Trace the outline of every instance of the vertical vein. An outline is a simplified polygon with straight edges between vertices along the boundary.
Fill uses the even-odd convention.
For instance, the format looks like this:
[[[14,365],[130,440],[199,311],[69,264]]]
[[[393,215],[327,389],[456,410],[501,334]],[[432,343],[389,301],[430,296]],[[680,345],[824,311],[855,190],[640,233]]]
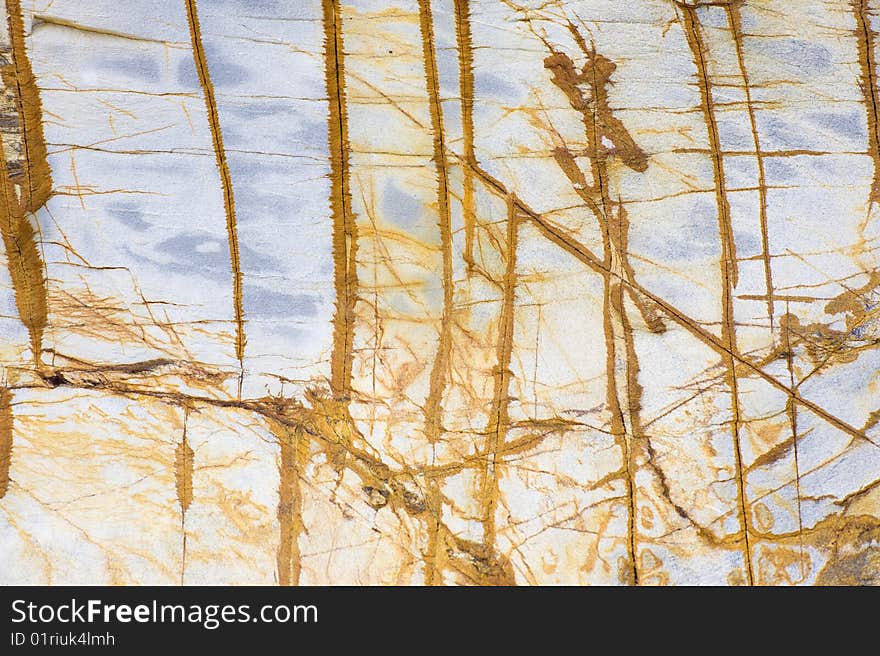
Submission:
[[[9,487],[13,445],[13,417],[11,399],[11,394],[8,388],[4,387],[0,387],[0,500],[6,495]]]
[[[451,327],[453,306],[452,255],[452,244],[450,218],[447,163],[445,153],[443,118],[440,98],[432,16],[430,0],[419,0],[419,15],[425,75],[430,111],[433,148],[433,159],[437,181],[438,220],[441,242],[442,265],[443,304],[437,351],[430,374],[428,394],[425,403],[426,434],[430,442],[437,442],[442,431],[442,400],[446,385],[446,377],[451,346]]]
[[[873,161],[874,167],[873,181],[869,197],[869,203],[880,202],[880,126],[878,126],[878,109],[876,75],[875,34],[870,25],[869,6],[868,0],[851,0],[856,26],[855,32],[858,49],[858,59],[861,72],[860,86],[865,104],[868,133],[868,152]]]
[[[279,522],[279,543],[276,562],[279,586],[299,586],[301,570],[301,554],[299,544],[299,537],[303,530],[302,509],[303,498],[300,483],[301,468],[305,460],[304,453],[308,446],[300,427],[292,429],[280,424],[274,427],[280,450],[277,518]]]
[[[34,74],[27,54],[20,0],[6,0],[7,18],[11,45],[12,71],[3,71],[4,83],[9,87],[14,87],[16,101],[18,108],[18,123],[24,159],[22,165],[24,180],[22,191],[22,204],[26,211],[33,212],[45,203],[51,192],[51,178],[42,126],[42,115],[41,102]]]
[[[37,244],[35,230],[25,213],[25,209],[16,192],[17,187],[9,179],[7,162],[2,147],[0,147],[0,230],[5,248],[8,269],[13,288],[19,319],[28,331],[34,364],[39,369],[42,364],[42,337],[47,324],[48,308],[45,269]]]
[[[345,87],[344,47],[339,17],[340,12],[338,0],[322,0],[324,35],[324,57],[325,81],[328,98],[328,136],[330,163],[332,235],[336,305],[333,321],[333,341],[330,386],[334,397],[343,398],[349,396],[352,374],[354,327],[358,285],[356,253],[358,246],[357,226],[352,207],[349,161],[350,152]]]
[[[797,406],[794,397],[790,396],[786,400],[786,412],[789,422],[793,447],[793,459],[795,474],[795,484],[799,538],[800,546],[799,560],[801,579],[805,578],[804,563],[803,522],[802,513],[799,457],[798,415]],[[794,356],[791,343],[789,321],[791,316],[788,302],[786,302],[786,323],[784,333],[786,358],[789,377],[789,385],[792,390],[797,389],[795,378],[793,360]]]
[[[611,415],[611,433],[619,441],[622,451],[628,504],[627,531],[631,581],[632,585],[639,585],[639,573],[637,565],[637,536],[636,517],[637,513],[635,475],[637,469],[636,452],[638,444],[643,441],[643,431],[641,417],[641,387],[638,381],[640,369],[634,341],[633,332],[624,303],[624,286],[621,280],[613,276],[611,272],[622,267],[621,263],[626,257],[628,225],[625,211],[621,204],[617,216],[604,224],[603,238],[608,268],[604,283],[603,305],[606,342],[606,360],[607,398]],[[617,372],[622,369],[623,374],[622,380]],[[622,343],[622,349],[618,349],[618,342]]]
[[[603,275],[603,323],[606,348],[606,400],[611,418],[610,425],[611,433],[621,450],[627,498],[627,549],[630,568],[630,584],[639,586],[639,575],[636,552],[636,503],[634,447],[635,436],[632,412],[638,405],[626,401],[630,378],[637,378],[638,364],[630,361],[630,357],[635,358],[635,352],[623,302],[623,286],[613,273],[621,269],[621,254],[610,223],[610,198],[608,192],[608,175],[606,163],[598,154],[599,135],[597,130],[587,141],[603,212],[598,217],[603,237],[604,270]],[[625,381],[620,381],[618,372],[624,370]],[[622,354],[618,350],[618,342],[623,342],[624,348]]]
[[[426,519],[427,531],[427,546],[424,560],[425,564],[425,586],[431,586],[437,585],[442,582],[442,571],[439,563],[441,535],[442,498],[438,482],[433,476],[429,476],[426,481],[425,504],[427,515]]]
[[[223,141],[216,100],[205,54],[195,0],[185,0],[194,60],[205,102],[216,161],[220,176],[223,194],[227,228],[227,236],[232,274],[234,315],[236,327],[235,338],[235,352],[240,368],[238,387],[238,395],[240,399],[244,370],[244,352],[246,339],[245,335],[242,294],[242,277],[232,182]]]
[[[759,215],[762,248],[761,255],[764,271],[765,285],[767,296],[767,307],[771,336],[774,332],[775,321],[774,314],[774,290],[769,243],[767,203],[768,194],[763,153],[761,147],[754,105],[752,101],[750,79],[744,56],[743,39],[739,3],[730,3],[724,6],[728,16],[728,20],[734,43],[745,95],[746,105],[752,134],[758,173]]]
[[[723,162],[723,158],[715,112],[714,101],[706,63],[708,50],[702,36],[700,24],[694,7],[682,4],[683,21],[687,40],[695,61],[697,78],[703,112],[708,134],[710,157],[712,161],[722,254],[722,265],[726,268],[725,279],[729,279],[730,285],[735,286],[738,281],[738,269],[735,242],[733,235]]]
[[[14,167],[0,142],[0,230],[6,251],[7,263],[19,318],[28,331],[33,361],[38,370],[42,364],[42,340],[48,317],[48,304],[45,266],[37,244],[35,229],[26,213],[35,211],[47,200],[51,191],[51,182],[42,127],[42,114],[40,98],[26,48],[22,12],[19,0],[7,0],[6,5],[12,64],[2,70],[3,84],[13,92],[16,105],[16,122],[21,142],[20,168]]]
[[[714,176],[721,248],[720,264],[722,297],[721,341],[724,347],[722,358],[730,391],[732,417],[731,430],[734,447],[737,493],[741,527],[744,543],[744,556],[749,586],[754,584],[754,578],[751,554],[750,533],[740,441],[740,414],[737,377],[735,363],[735,323],[733,311],[733,290],[737,283],[736,253],[730,220],[730,210],[726,193],[723,164],[711,86],[706,66],[707,48],[702,38],[699,21],[694,7],[677,2],[682,14],[685,34],[694,59],[703,115],[707,129]]]
[[[188,410],[184,407],[183,428],[182,437],[175,450],[175,480],[177,497],[181,512],[181,529],[182,537],[180,583],[183,586],[186,564],[186,555],[187,537],[185,523],[186,514],[193,498],[193,483],[194,453],[187,440],[187,430]]]
[[[495,514],[498,502],[498,455],[503,449],[509,425],[509,390],[512,374],[510,369],[513,345],[518,237],[518,217],[514,198],[511,194],[507,200],[505,269],[503,278],[498,340],[496,346],[496,364],[493,373],[493,391],[485,450],[486,454],[481,473],[481,492],[483,535],[483,544],[488,553],[494,553],[496,538]]]
[[[544,60],[545,67],[553,72],[552,82],[567,96],[571,107],[582,114],[592,181],[591,185],[579,167],[572,152],[566,146],[554,150],[555,161],[568,178],[576,192],[595,216],[602,234],[603,258],[600,272],[603,277],[603,326],[606,349],[606,402],[610,417],[610,429],[615,443],[621,450],[621,472],[625,480],[627,504],[627,523],[626,544],[629,566],[628,583],[639,585],[639,574],[636,553],[636,488],[634,480],[636,465],[636,443],[641,437],[639,370],[631,329],[624,305],[624,277],[635,275],[627,259],[628,223],[623,205],[619,202],[616,216],[611,196],[611,182],[603,140],[610,140],[625,165],[639,173],[648,169],[647,157],[634,141],[622,122],[612,114],[607,89],[617,65],[589,46],[574,25],[569,24],[569,30],[588,61],[579,72],[571,58],[547,45],[553,54]],[[645,305],[635,301],[652,330],[663,331],[663,325]],[[588,84],[589,97],[580,89],[582,84]]]
[[[463,168],[463,193],[462,200],[465,241],[463,258],[470,268],[474,265],[474,239],[476,220],[474,201],[474,179],[472,167],[475,163],[473,110],[474,92],[473,57],[470,17],[470,0],[454,0],[455,19],[459,69],[459,80],[463,145],[463,154],[467,164]]]
[[[437,349],[429,377],[429,387],[424,409],[426,438],[433,444],[440,439],[442,431],[442,402],[444,393],[452,339],[451,326],[453,305],[452,258],[452,246],[447,164],[445,150],[442,107],[440,98],[432,15],[430,0],[419,0],[419,18],[425,76],[430,113],[433,151],[432,155],[437,183],[438,222],[441,241],[443,304]],[[440,536],[439,526],[442,503],[436,481],[428,480],[428,546],[426,555],[425,576],[426,584],[433,585],[437,579],[437,553]]]

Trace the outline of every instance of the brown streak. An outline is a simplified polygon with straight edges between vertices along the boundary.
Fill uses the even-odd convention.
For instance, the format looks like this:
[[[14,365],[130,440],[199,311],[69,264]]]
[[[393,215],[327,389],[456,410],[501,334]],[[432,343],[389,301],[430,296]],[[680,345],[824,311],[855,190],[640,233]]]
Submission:
[[[181,557],[180,584],[183,585],[185,579],[187,538],[185,521],[187,511],[193,499],[193,483],[194,453],[187,440],[187,429],[188,409],[184,406],[183,429],[182,438],[175,450],[175,464],[174,468],[176,492],[179,505],[181,509]]]
[[[42,124],[42,111],[41,102],[35,78],[27,53],[20,0],[6,0],[7,18],[12,50],[12,71],[3,71],[3,79],[7,86],[15,86],[22,143],[25,158],[23,164],[25,184],[22,190],[22,204],[26,212],[35,212],[47,201],[51,193],[52,181],[47,156]]]
[[[855,35],[857,40],[859,64],[861,71],[861,78],[860,85],[866,110],[866,114],[868,137],[868,153],[872,158],[874,166],[873,182],[869,196],[869,202],[874,203],[880,201],[880,126],[878,126],[878,116],[876,76],[875,34],[870,25],[868,0],[851,0],[852,9],[856,24]]]
[[[854,438],[865,440],[876,446],[880,446],[869,439],[866,434],[813,402],[805,398],[797,391],[776,379],[733,348],[726,345],[720,340],[678,309],[636,282],[620,277],[623,283],[637,293],[652,301],[658,307],[672,320],[723,357],[730,356],[748,370],[781,391],[792,397],[799,403],[833,426]],[[603,263],[585,246],[559,228],[549,223],[539,214],[522,205],[519,209],[526,214],[544,236],[590,268],[598,272],[605,271]]]
[[[300,427],[292,428],[271,421],[270,424],[280,447],[278,500],[277,516],[279,523],[279,544],[277,552],[277,566],[279,586],[299,586],[301,571],[301,556],[298,538],[304,529],[302,514],[303,497],[299,479],[308,454],[307,441],[303,439],[303,432]]]
[[[732,293],[737,284],[738,274],[735,245],[730,217],[730,210],[725,187],[724,171],[718,129],[715,119],[711,85],[706,64],[708,50],[700,32],[700,24],[694,7],[679,3],[683,18],[682,23],[688,43],[693,55],[704,117],[707,129],[715,182],[721,249],[722,320],[721,337],[726,353],[722,355],[730,391],[732,415],[731,430],[734,446],[737,492],[741,527],[744,543],[743,550],[749,586],[754,584],[750,536],[750,529],[740,441],[740,414],[737,377],[734,356],[736,335]]]
[[[181,509],[181,513],[185,514],[191,504],[193,497],[193,477],[194,453],[187,440],[186,419],[184,419],[184,426],[182,438],[175,450],[175,479],[177,498]]]
[[[440,439],[442,431],[442,402],[445,389],[452,339],[453,286],[452,275],[452,244],[447,165],[446,159],[442,109],[439,92],[438,72],[434,42],[433,19],[429,0],[419,0],[419,17],[426,85],[430,109],[433,150],[432,158],[434,162],[437,185],[438,221],[441,241],[442,263],[443,305],[436,355],[429,375],[429,387],[424,409],[426,438],[433,444]],[[442,511],[442,505],[438,491],[429,485],[429,503],[432,515],[428,528],[429,542],[426,563],[426,582],[433,585],[437,576],[437,551],[440,534],[437,529]]]
[[[624,288],[611,272],[622,270],[626,276],[635,276],[626,256],[629,224],[621,202],[615,216],[610,193],[610,183],[607,160],[614,153],[629,167],[638,172],[647,170],[647,158],[618,118],[613,116],[608,99],[607,86],[616,67],[614,63],[588,46],[573,24],[568,26],[588,61],[579,73],[568,55],[551,49],[552,55],[544,60],[545,67],[553,73],[552,81],[567,97],[572,108],[582,115],[593,182],[590,186],[568,148],[555,148],[554,158],[571,183],[573,188],[596,217],[603,235],[603,321],[606,347],[606,401],[610,414],[611,433],[620,448],[626,480],[628,512],[627,547],[630,568],[629,583],[639,585],[639,574],[636,554],[635,443],[643,437],[640,418],[641,390],[637,380],[639,368],[630,326],[624,304]],[[645,314],[646,322],[659,330],[657,322],[651,321],[648,307],[637,298],[636,305]],[[609,152],[602,143],[603,136],[611,141],[616,148]],[[579,87],[581,83],[588,83],[591,89],[588,99]],[[618,340],[624,343],[622,354],[618,354]],[[619,381],[618,372],[622,367],[625,381]]]
[[[452,245],[449,204],[448,174],[445,150],[442,109],[440,100],[437,67],[434,45],[433,20],[429,0],[419,0],[419,14],[423,51],[425,74],[430,107],[433,153],[437,182],[438,219],[441,240],[442,262],[443,306],[437,350],[430,374],[429,389],[425,403],[426,435],[431,442],[437,441],[442,431],[442,399],[446,384],[446,374],[452,337],[451,333],[453,304],[452,257]]]
[[[14,292],[19,318],[28,330],[33,360],[37,370],[42,366],[42,339],[48,316],[47,290],[44,265],[39,251],[33,226],[25,214],[25,209],[17,198],[16,187],[9,179],[6,158],[0,147],[0,230],[6,251],[7,265]]]
[[[798,530],[801,538],[799,559],[802,579],[805,577],[804,566],[803,521],[801,503],[801,488],[798,443],[798,421],[797,407],[793,399],[789,396],[786,400],[786,411],[791,431],[791,437],[793,452],[793,461],[795,473],[795,486],[797,501]],[[787,321],[784,333],[787,365],[789,376],[789,383],[792,389],[796,389],[793,359],[794,357],[790,337],[790,332]],[[786,307],[786,316],[790,315],[787,307]]]
[[[10,479],[10,471],[12,459],[13,443],[13,415],[11,405],[11,394],[8,388],[0,388],[0,500],[4,497],[8,491]]]
[[[683,25],[688,44],[692,52],[696,69],[697,84],[700,91],[702,110],[707,128],[710,155],[712,160],[720,236],[722,249],[721,258],[722,268],[727,270],[724,276],[734,288],[738,280],[738,272],[735,242],[731,224],[729,203],[727,197],[725,177],[720,142],[719,132],[715,117],[711,85],[706,63],[708,50],[700,32],[700,25],[695,8],[683,4],[679,4],[683,17]]]
[[[731,32],[733,38],[744,89],[746,104],[755,150],[755,157],[758,169],[759,215],[762,248],[761,257],[763,262],[765,285],[767,296],[767,308],[772,336],[775,324],[773,299],[774,291],[769,243],[767,203],[768,190],[766,182],[764,159],[761,148],[754,105],[752,100],[750,79],[744,56],[743,39],[739,4],[735,3],[725,5]]]
[[[325,50],[324,63],[325,80],[328,97],[328,134],[331,185],[330,202],[333,223],[332,234],[334,266],[334,286],[336,297],[336,307],[333,320],[333,342],[330,385],[332,393],[338,398],[347,398],[350,393],[352,373],[354,332],[358,285],[357,264],[358,234],[355,216],[352,209],[350,182],[348,121],[345,83],[344,43],[338,20],[340,10],[338,0],[322,0]]]
[[[510,398],[509,391],[511,376],[510,368],[513,345],[516,280],[516,253],[518,245],[518,218],[514,198],[510,197],[507,204],[507,242],[504,256],[505,270],[502,286],[502,299],[499,323],[499,333],[496,348],[496,366],[493,372],[494,386],[485,450],[486,454],[481,473],[481,491],[483,534],[483,545],[489,554],[495,551],[496,534],[495,515],[498,502],[498,478],[499,456],[504,449],[510,420],[508,412]]]
[[[470,0],[454,0],[454,5],[459,68],[459,80],[464,158],[470,162],[477,162],[474,147],[474,125],[473,118],[474,84],[472,40],[470,21]],[[474,199],[474,179],[471,167],[465,166],[463,170],[463,194],[462,201],[465,241],[463,259],[470,266],[474,266],[474,237],[476,222]]]
[[[866,440],[880,449],[880,445],[868,438],[864,431],[858,429],[811,401],[801,396],[798,391],[792,389],[769,374],[733,348],[728,348],[716,337],[701,327],[697,322],[663,299],[642,286],[634,280],[625,278],[619,274],[614,273],[630,291],[650,301],[673,321],[720,355],[730,354],[736,362],[774,387],[792,397],[799,403],[836,428],[856,439]],[[601,273],[607,270],[602,261],[588,248],[562,229],[546,220],[543,216],[517,197],[516,202],[517,211],[534,223],[543,236],[596,272]],[[502,182],[476,164],[473,171],[491,191],[500,197],[508,197],[510,193]]]
[[[232,182],[225,151],[216,100],[203,46],[196,4],[196,0],[185,0],[195,66],[203,92],[216,161],[220,176],[225,208],[228,243],[233,283],[233,302],[236,328],[235,343],[235,352],[240,368],[238,396],[240,397],[244,365],[245,338],[242,293],[242,278]]]

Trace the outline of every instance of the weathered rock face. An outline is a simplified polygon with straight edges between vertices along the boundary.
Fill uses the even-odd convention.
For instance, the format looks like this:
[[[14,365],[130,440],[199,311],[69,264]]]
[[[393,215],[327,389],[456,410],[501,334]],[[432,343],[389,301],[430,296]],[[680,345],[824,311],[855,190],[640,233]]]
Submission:
[[[869,0],[717,1],[308,0],[131,0],[5,0],[7,21],[0,33],[0,184],[2,380],[0,404],[0,583],[567,584],[880,584],[880,229],[880,140],[877,67],[880,7]]]

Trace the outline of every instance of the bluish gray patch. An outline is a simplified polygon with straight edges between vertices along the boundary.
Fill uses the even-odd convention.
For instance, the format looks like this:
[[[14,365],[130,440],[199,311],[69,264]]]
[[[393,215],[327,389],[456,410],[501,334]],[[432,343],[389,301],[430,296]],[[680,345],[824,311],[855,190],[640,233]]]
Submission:
[[[217,4],[230,5],[236,9],[261,12],[270,12],[277,15],[279,7],[279,0],[214,0]],[[296,8],[299,3],[288,3]]]
[[[769,157],[764,159],[765,172],[767,183],[771,185],[781,182],[787,182],[795,178],[797,174],[797,170],[786,158],[778,157]]]
[[[683,261],[702,258],[719,254],[720,248],[718,241],[718,212],[715,204],[699,198],[681,219],[675,230],[662,236],[662,245],[657,243],[656,239],[652,236],[649,244],[642,245],[648,247],[648,252],[658,248],[669,258],[676,261]]]
[[[461,111],[461,103],[454,101],[456,102],[444,103],[443,107],[444,123],[452,128],[447,130],[447,134],[456,139],[461,133],[460,127],[462,118]]]
[[[14,294],[11,289],[9,289],[4,291],[4,293],[0,294],[0,311],[4,317],[18,317],[18,310]],[[20,323],[16,324],[20,327],[22,327]],[[6,325],[4,322],[0,325]]]
[[[280,263],[273,257],[264,252],[258,251],[248,247],[243,247],[239,245],[241,267],[246,279],[249,274],[262,276],[269,275],[277,275],[280,271]],[[278,226],[275,231],[276,235],[276,239],[288,239],[293,230],[287,226]]]
[[[772,115],[764,114],[759,114],[757,120],[759,127],[759,134],[764,135],[763,144],[764,148],[770,150],[781,150],[810,148],[812,144],[805,141],[802,127],[789,124]]]
[[[438,73],[442,89],[445,95],[457,96],[459,92],[459,63],[455,49],[441,49],[437,51],[437,57]]]
[[[111,72],[121,72],[148,82],[157,83],[160,78],[160,71],[157,62],[151,58],[134,56],[120,56],[116,57],[99,58],[95,64],[99,69]]]
[[[755,15],[748,6],[742,6],[740,9],[741,26],[744,32],[749,33],[753,32],[758,27],[758,22]]]
[[[275,116],[289,113],[289,107],[279,102],[246,102],[242,104],[229,104],[224,108],[226,112],[234,116],[239,120],[246,121]]]
[[[410,229],[416,226],[424,210],[423,203],[411,195],[401,191],[393,181],[389,181],[384,185],[382,201],[382,213],[401,228]]]
[[[144,231],[150,227],[149,223],[143,220],[143,212],[139,210],[136,206],[126,203],[110,205],[107,209],[109,215],[124,225],[136,231]]]
[[[265,220],[280,216],[287,217],[294,215],[295,206],[284,194],[267,192],[246,184],[241,184],[236,187],[235,194],[235,199],[238,221],[242,224],[249,223],[254,220]]]
[[[288,133],[282,138],[285,144],[300,148],[304,146],[309,152],[328,153],[328,139],[326,123],[308,120],[302,120],[300,128],[292,133]]]
[[[476,72],[474,76],[475,96],[479,97],[485,95],[493,96],[493,97],[507,101],[515,102],[519,101],[522,95],[521,90],[519,87],[492,73],[482,72]]]
[[[795,68],[802,69],[807,73],[825,72],[831,69],[833,63],[830,51],[822,45],[798,39],[767,39],[762,45],[763,50],[767,55]]]
[[[757,234],[750,232],[736,231],[734,236],[737,252],[741,254],[745,253],[749,254],[753,253],[757,253],[761,251],[761,247]]]
[[[213,236],[197,233],[185,233],[160,242],[155,248],[157,252],[173,257],[173,261],[165,266],[173,271],[188,274],[227,274],[231,271],[229,248],[226,241]],[[239,251],[243,269],[247,270],[246,263],[260,262],[262,271],[269,270],[275,263],[273,259],[255,252],[247,246],[239,244]]]
[[[221,50],[212,44],[206,43],[204,47],[205,56],[212,83],[215,88],[234,86],[242,83],[250,77],[247,69],[227,59],[223,54]],[[178,65],[177,76],[177,83],[187,89],[200,89],[200,84],[194,61],[189,57],[181,60]]]
[[[717,123],[718,129],[723,138],[724,147],[734,150],[748,150],[754,146],[753,136],[747,125],[742,122],[732,118],[718,118]]]
[[[259,180],[266,172],[272,168],[271,164],[265,161],[259,157],[242,154],[233,154],[236,156],[229,156],[229,162],[230,172],[234,179],[246,179]]]
[[[288,317],[292,316],[309,317],[316,315],[320,297],[315,295],[301,293],[291,294],[286,294],[254,285],[244,285],[243,294],[246,314],[253,317]]]
[[[700,22],[704,28],[713,28],[728,29],[729,27],[728,17],[726,11],[721,7],[707,6],[700,17]]]
[[[300,167],[283,158],[268,158],[245,154],[235,154],[229,158],[230,171],[235,183],[235,203],[239,222],[243,224],[256,219],[265,220],[274,217],[288,218],[297,216],[298,203],[285,191],[289,182],[304,178]],[[267,185],[268,180],[274,181],[275,185]]]
[[[843,114],[839,113],[822,112],[807,114],[807,119],[819,126],[829,129],[838,134],[860,141],[867,141],[867,127],[864,113],[852,112]]]

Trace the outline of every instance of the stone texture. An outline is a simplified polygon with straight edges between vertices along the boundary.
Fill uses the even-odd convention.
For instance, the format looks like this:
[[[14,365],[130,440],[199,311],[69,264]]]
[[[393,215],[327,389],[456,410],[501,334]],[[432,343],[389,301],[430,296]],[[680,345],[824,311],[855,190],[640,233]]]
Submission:
[[[871,0],[722,1],[304,0],[130,0],[6,0],[6,30],[0,29],[3,259],[0,268],[0,583],[49,584],[847,584],[880,584],[880,262],[877,255],[880,164],[876,60],[880,7]]]

